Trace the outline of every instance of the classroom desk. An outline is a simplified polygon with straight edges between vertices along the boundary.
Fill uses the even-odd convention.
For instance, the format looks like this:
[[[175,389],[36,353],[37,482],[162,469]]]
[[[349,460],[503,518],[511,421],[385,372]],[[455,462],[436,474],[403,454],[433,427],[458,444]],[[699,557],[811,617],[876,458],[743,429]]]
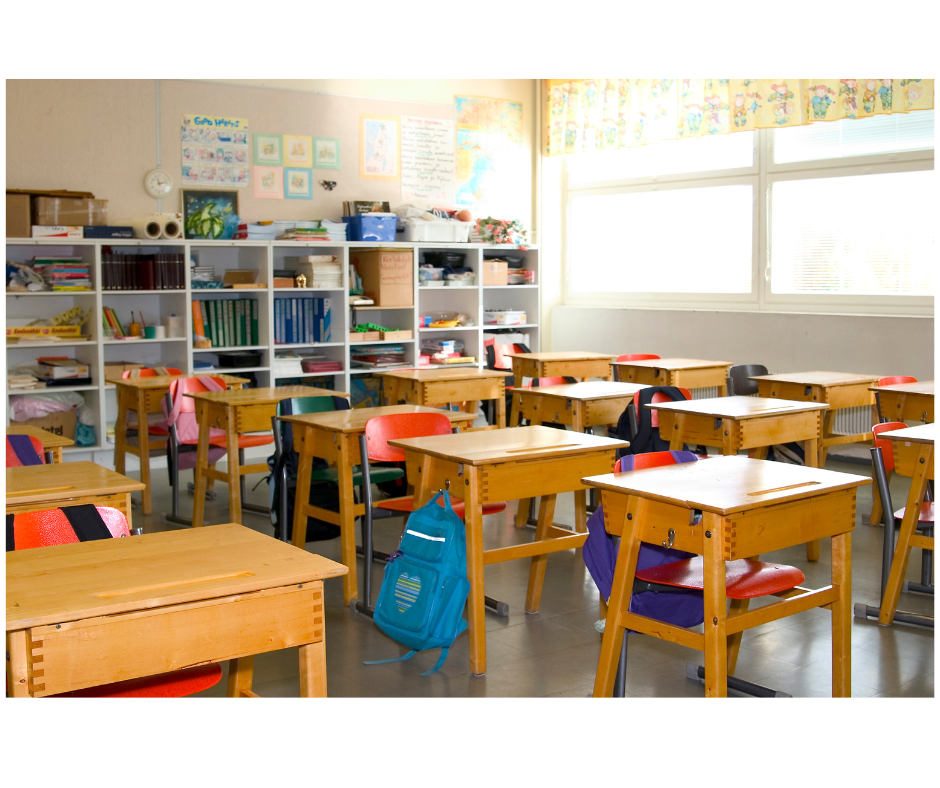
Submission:
[[[73,440],[31,425],[11,424],[6,427],[7,435],[26,435],[36,438],[41,442],[47,463],[59,463],[63,462],[62,448],[75,445]]]
[[[446,368],[441,369],[415,369],[395,370],[379,373],[382,380],[384,405],[398,405],[400,400],[420,406],[446,405],[455,402],[465,402],[464,410],[475,415],[478,400],[496,400],[496,427],[505,427],[505,372],[493,370],[480,370],[473,368]]]
[[[202,527],[205,505],[206,480],[213,479],[228,483],[229,515],[233,522],[240,522],[242,505],[240,491],[240,477],[252,473],[266,473],[270,470],[265,462],[241,466],[238,447],[238,435],[242,433],[269,432],[277,404],[284,399],[303,397],[328,396],[349,397],[347,393],[301,385],[218,391],[190,392],[184,395],[194,399],[196,416],[199,427],[199,438],[194,492],[193,527]],[[208,465],[210,427],[225,428],[227,435],[226,454],[227,470],[223,473]]]
[[[824,467],[829,446],[861,442],[869,442],[873,439],[871,431],[850,435],[834,435],[832,431],[835,411],[842,408],[870,406],[872,423],[877,423],[874,394],[869,389],[877,384],[878,376],[824,371],[809,371],[750,377],[758,383],[759,397],[827,403],[830,409],[824,415],[822,437],[820,441],[818,467]]]
[[[680,358],[666,358],[616,362],[611,362],[611,367],[617,369],[619,379],[623,382],[641,383],[650,385],[683,387],[689,389],[712,387],[718,387],[719,396],[727,396],[727,372],[734,362]]]
[[[590,352],[572,351],[517,354],[506,354],[512,361],[512,370],[514,377],[514,388],[520,388],[525,377],[533,378],[556,377],[574,377],[583,382],[592,377],[597,377],[608,381],[612,380],[610,362],[615,356]],[[519,423],[519,415],[515,399],[512,399],[509,427],[516,427]]]
[[[364,505],[354,502],[353,468],[361,463],[359,440],[368,419],[378,416],[405,413],[442,413],[448,417],[455,429],[472,423],[474,415],[461,411],[449,411],[412,405],[396,405],[374,408],[361,408],[301,415],[281,416],[280,420],[292,424],[293,445],[299,456],[298,476],[295,494],[295,509],[292,541],[295,546],[303,548],[305,544],[306,518],[312,516],[339,526],[341,530],[341,559],[349,570],[343,581],[344,602],[348,604],[358,596],[355,527],[355,517],[364,515]],[[311,471],[314,457],[323,459],[337,466],[340,506],[339,513],[309,505]]]
[[[231,660],[227,692],[230,697],[250,696],[254,654],[299,646],[301,696],[323,698],[327,695],[323,579],[344,575],[345,566],[302,551],[234,523],[190,530],[161,532],[128,538],[66,544],[7,553],[6,636],[8,659],[8,691],[12,697],[43,696],[167,672],[207,662]]]
[[[89,461],[72,462],[10,468],[6,469],[6,514],[36,511],[85,504],[108,506],[118,509],[125,515],[131,528],[131,492],[142,490],[144,486],[142,482],[129,478]]]
[[[913,477],[897,542],[891,562],[891,567],[880,608],[879,623],[883,626],[892,625],[895,615],[911,549],[915,547],[934,550],[934,537],[916,534],[916,528],[929,481],[934,479],[934,458],[935,424],[931,424],[881,433],[879,439],[892,440],[896,468],[901,475]],[[892,529],[885,528],[885,538],[893,542]]]
[[[888,421],[920,421],[924,423],[934,423],[934,381],[924,381],[915,383],[899,384],[884,386],[873,386],[869,388],[880,402],[880,409],[882,417]]]
[[[624,445],[623,441],[538,426],[529,426],[512,429],[388,441],[390,445],[403,449],[420,482],[416,487],[416,507],[427,503],[438,489],[448,488],[452,495],[465,500],[465,513],[468,579],[471,585],[468,603],[470,670],[475,676],[486,673],[484,565],[532,557],[525,610],[530,613],[538,612],[548,553],[581,547],[587,537],[553,525],[556,493],[585,489],[580,480],[584,475],[607,472],[614,466],[616,448]],[[542,496],[535,542],[483,551],[482,508],[485,503]]]
[[[685,443],[719,448],[725,456],[736,455],[739,450],[748,450],[748,457],[764,460],[769,446],[796,441],[805,441],[806,467],[817,467],[818,449],[822,428],[822,412],[830,407],[824,403],[811,403],[743,396],[732,396],[686,401],[657,403],[646,406],[659,412],[659,428],[661,437],[670,439],[670,450],[681,450]],[[819,541],[807,542],[807,560],[816,561],[819,557]]]
[[[607,381],[589,381],[572,384],[563,384],[529,389],[517,388],[513,390],[513,407],[533,426],[548,423],[568,425],[576,432],[584,432],[595,426],[616,424],[627,406],[632,402],[634,393],[647,386],[641,384],[623,383]],[[575,491],[576,530],[580,533],[586,532],[586,501],[585,490]],[[515,517],[517,527],[523,527],[526,523],[530,506],[529,501],[521,500]]]
[[[150,484],[150,450],[166,449],[167,436],[150,436],[146,430],[142,431],[139,426],[147,420],[147,414],[155,413],[163,415],[162,403],[172,381],[185,375],[142,377],[112,380],[116,388],[118,412],[115,430],[115,468],[118,473],[124,474],[126,453],[139,457],[141,480],[145,486],[142,492],[142,513],[151,514],[152,504]],[[223,378],[227,387],[239,390],[248,379],[233,376],[213,374],[213,377]],[[128,428],[137,430],[136,446],[127,439]],[[129,415],[133,411],[137,420],[135,425],[129,425]]]
[[[585,478],[583,483],[601,489],[606,531],[621,538],[593,697],[610,697],[625,627],[705,652],[706,697],[726,697],[729,636],[782,617],[817,607],[832,606],[832,696],[847,697],[851,694],[851,533],[855,526],[856,488],[871,481],[865,477],[741,457],[716,457],[705,461]],[[675,548],[704,556],[704,634],[628,612],[640,543],[661,544],[671,537]],[[783,600],[729,617],[726,611],[725,562],[746,558],[824,537],[832,538],[831,585],[818,590],[794,589]],[[701,522],[691,526],[693,508],[704,512]]]

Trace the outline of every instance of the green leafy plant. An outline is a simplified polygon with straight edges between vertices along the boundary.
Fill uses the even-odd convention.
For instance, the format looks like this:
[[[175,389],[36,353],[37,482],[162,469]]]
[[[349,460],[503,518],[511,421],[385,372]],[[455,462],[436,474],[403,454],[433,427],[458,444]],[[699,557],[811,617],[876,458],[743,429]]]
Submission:
[[[209,202],[201,209],[187,218],[186,225],[186,230],[190,237],[199,237],[213,239],[219,238],[224,230],[224,221],[220,213],[212,213],[217,203]]]

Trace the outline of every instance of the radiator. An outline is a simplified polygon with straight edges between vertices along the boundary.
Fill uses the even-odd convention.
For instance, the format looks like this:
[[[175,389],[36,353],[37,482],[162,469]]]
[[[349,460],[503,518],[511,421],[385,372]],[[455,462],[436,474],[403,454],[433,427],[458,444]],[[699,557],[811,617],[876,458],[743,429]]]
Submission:
[[[872,414],[870,406],[847,408],[840,409],[835,412],[832,429],[834,433],[846,435],[866,433],[871,431],[872,425]]]
[[[692,399],[714,398],[719,396],[718,387],[707,387],[701,388],[691,389]]]

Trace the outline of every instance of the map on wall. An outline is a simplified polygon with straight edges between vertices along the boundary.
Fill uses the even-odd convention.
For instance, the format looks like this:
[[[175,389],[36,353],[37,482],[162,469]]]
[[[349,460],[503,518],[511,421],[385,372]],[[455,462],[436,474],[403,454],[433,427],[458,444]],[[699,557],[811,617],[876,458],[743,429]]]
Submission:
[[[455,96],[455,115],[457,127],[457,169],[456,202],[471,209],[476,216],[485,213],[508,216],[519,203],[519,192],[526,180],[524,171],[525,153],[523,143],[522,103],[496,99]]]
[[[182,163],[182,186],[186,186],[247,187],[250,182],[248,124],[247,119],[183,114],[181,122]]]

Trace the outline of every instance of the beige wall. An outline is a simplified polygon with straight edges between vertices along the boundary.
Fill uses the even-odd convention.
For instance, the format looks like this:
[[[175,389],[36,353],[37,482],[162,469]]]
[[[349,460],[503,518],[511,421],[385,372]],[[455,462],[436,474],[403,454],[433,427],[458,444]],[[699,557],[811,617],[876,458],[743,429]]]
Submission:
[[[453,95],[475,95],[523,102],[524,150],[519,154],[526,180],[517,213],[533,228],[536,150],[535,117],[536,80],[231,80],[201,81],[159,80],[161,166],[174,176],[178,188],[181,170],[180,118],[183,113],[246,117],[252,132],[287,133],[339,138],[341,147],[341,171],[319,170],[320,177],[338,182],[331,193],[314,184],[314,200],[255,200],[251,187],[239,190],[239,214],[250,221],[280,219],[340,218],[343,199],[378,199],[400,204],[400,183],[358,179],[359,117],[361,113],[452,118]],[[90,191],[109,202],[109,221],[157,211],[157,201],[149,198],[142,186],[143,175],[157,164],[157,80],[7,80],[7,188],[42,188]],[[162,202],[162,211],[179,210],[179,188]]]

